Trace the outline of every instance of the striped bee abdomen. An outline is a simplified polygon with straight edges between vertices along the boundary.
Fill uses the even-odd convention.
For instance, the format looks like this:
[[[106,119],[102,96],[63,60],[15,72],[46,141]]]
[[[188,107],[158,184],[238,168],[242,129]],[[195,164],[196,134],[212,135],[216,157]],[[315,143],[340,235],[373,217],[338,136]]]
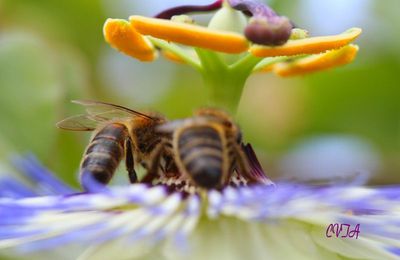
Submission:
[[[209,189],[218,187],[221,182],[223,166],[223,147],[221,138],[218,132],[214,128],[207,126],[202,126],[200,127],[190,127],[182,131],[178,140],[178,151],[181,162],[186,171],[198,186]]]
[[[106,184],[110,181],[124,154],[124,146],[128,133],[127,129],[123,124],[114,123],[107,125],[103,128],[94,136],[85,153],[81,166],[81,174],[91,174],[93,178],[101,183]]]

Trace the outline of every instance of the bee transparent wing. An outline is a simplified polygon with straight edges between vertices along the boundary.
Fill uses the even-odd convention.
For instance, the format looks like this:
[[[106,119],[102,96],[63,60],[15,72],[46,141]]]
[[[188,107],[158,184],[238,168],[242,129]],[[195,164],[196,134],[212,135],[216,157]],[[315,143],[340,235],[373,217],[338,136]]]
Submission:
[[[142,113],[125,107],[113,104],[98,101],[78,100],[73,100],[72,103],[79,104],[85,106],[88,114],[96,117],[101,116],[104,120],[109,119],[107,120],[114,119],[121,119],[135,117],[140,117],[151,120],[154,120],[154,118]]]
[[[57,127],[68,130],[77,131],[91,131],[97,128],[98,124],[112,120],[118,120],[122,121],[134,117],[139,117],[151,120],[155,120],[151,117],[136,111],[117,105],[96,101],[74,100],[71,102],[85,106],[87,111],[87,114],[78,115],[67,118],[57,123]]]
[[[62,129],[77,131],[90,131],[95,129],[98,125],[100,123],[106,122],[112,120],[117,120],[122,121],[132,117],[132,115],[129,116],[120,112],[122,111],[116,110],[112,110],[108,111],[95,114],[94,113],[90,114],[85,114],[73,116],[65,119],[56,124],[56,126]]]
[[[118,110],[109,110],[111,111],[99,112],[95,114],[93,111],[90,111],[92,112],[87,114],[88,118],[98,122],[103,122],[113,120],[118,120],[122,121],[126,119],[132,118],[132,115],[130,114],[123,113],[122,111]]]
[[[84,115],[78,115],[70,117],[67,118],[61,121],[56,124],[57,127],[62,129],[74,131],[93,131],[97,126],[99,122],[100,121],[91,116],[86,114]]]

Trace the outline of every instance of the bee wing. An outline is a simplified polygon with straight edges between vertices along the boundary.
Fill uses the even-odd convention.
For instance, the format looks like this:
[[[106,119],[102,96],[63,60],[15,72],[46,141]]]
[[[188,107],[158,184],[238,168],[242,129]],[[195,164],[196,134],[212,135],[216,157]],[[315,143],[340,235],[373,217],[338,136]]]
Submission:
[[[98,101],[80,100],[73,100],[72,103],[79,104],[85,106],[88,114],[96,117],[100,115],[105,119],[107,118],[108,120],[113,119],[119,119],[135,117],[140,117],[151,120],[154,120],[154,118],[142,113],[125,107],[113,104]]]
[[[86,115],[78,115],[70,117],[67,118],[61,121],[56,124],[57,127],[62,129],[76,131],[93,131],[97,126],[99,122],[97,119],[89,115],[84,114]]]
[[[123,121],[124,119],[128,119],[132,117],[132,115],[128,116],[122,113],[118,110],[111,110],[109,111],[103,112],[95,114],[94,113],[90,114],[83,114],[69,117],[57,123],[56,126],[62,129],[77,131],[91,131],[95,129],[100,123],[106,122],[112,120],[118,120]]]

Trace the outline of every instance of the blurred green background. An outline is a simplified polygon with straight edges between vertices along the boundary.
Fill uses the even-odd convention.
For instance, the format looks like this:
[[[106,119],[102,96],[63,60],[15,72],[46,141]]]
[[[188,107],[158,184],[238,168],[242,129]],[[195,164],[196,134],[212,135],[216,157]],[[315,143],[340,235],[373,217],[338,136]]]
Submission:
[[[266,74],[255,74],[248,80],[237,118],[244,132],[245,139],[253,144],[267,173],[275,179],[323,179],[350,178],[355,175],[369,176],[371,184],[400,183],[400,86],[398,79],[400,72],[400,19],[400,2],[396,0],[331,0],[327,1],[311,0],[279,0],[269,2],[279,13],[288,16],[300,27],[308,29],[312,35],[340,33],[350,27],[359,26],[365,31],[357,41],[361,48],[356,61],[351,65],[308,76],[285,79]],[[153,15],[167,7],[179,3],[202,3],[211,1],[141,1],[83,0],[79,1],[61,0],[0,0],[0,161],[6,173],[11,155],[32,152],[48,167],[70,183],[77,185],[77,171],[82,154],[89,138],[88,134],[68,132],[57,129],[54,124],[65,117],[83,112],[81,108],[70,103],[71,99],[93,99],[117,103],[136,109],[161,111],[170,118],[189,116],[194,109],[206,103],[202,79],[191,68],[167,62],[161,58],[152,63],[141,63],[116,52],[104,42],[102,34],[103,23],[107,17],[127,18],[131,14]]]

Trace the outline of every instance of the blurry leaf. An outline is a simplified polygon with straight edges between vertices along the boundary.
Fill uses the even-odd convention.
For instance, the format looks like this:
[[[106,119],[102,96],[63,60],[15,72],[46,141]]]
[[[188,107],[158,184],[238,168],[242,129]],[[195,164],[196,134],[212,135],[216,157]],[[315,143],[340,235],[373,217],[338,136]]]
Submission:
[[[381,146],[382,148],[390,150],[399,148],[396,142],[399,131],[400,107],[400,89],[397,83],[398,74],[400,67],[400,63],[383,56],[381,60],[375,60],[373,64],[356,67],[357,63],[362,61],[358,60],[355,64],[351,65],[346,69],[340,69],[318,74],[307,78],[308,88],[310,95],[309,113],[311,117],[311,125],[313,133],[318,132],[334,131],[355,134],[368,138]]]
[[[79,158],[82,151],[82,144],[72,135],[68,138],[59,139],[61,135],[61,131],[55,127],[55,123],[70,113],[63,110],[72,98],[79,98],[85,89],[81,87],[86,85],[85,77],[79,76],[85,73],[82,67],[73,59],[60,55],[43,41],[31,34],[13,32],[4,34],[0,39],[0,88],[1,92],[0,99],[0,154],[5,161],[10,154],[32,152],[53,170],[65,175],[69,181],[76,181],[75,172],[79,165]],[[65,159],[69,159],[68,163]]]
[[[52,60],[52,58],[45,45],[30,35],[9,33],[4,35],[0,40],[0,69],[1,73],[0,82],[1,89],[0,102],[0,120],[1,136],[16,148],[19,152],[30,151],[34,151],[42,158],[49,156],[48,149],[54,139],[55,135],[53,126],[48,122],[54,122],[56,113],[56,104],[58,103],[61,93],[60,83],[57,78],[57,72]]]
[[[95,62],[98,56],[99,46],[103,43],[102,26],[106,18],[103,14],[102,5],[101,1],[77,1],[61,0],[57,1],[47,0],[34,1],[28,0],[4,0],[2,13],[0,9],[1,18],[13,23],[14,24],[21,24],[23,28],[29,28],[35,31],[39,31],[43,33],[48,37],[58,42],[65,41],[77,46],[81,49]]]

